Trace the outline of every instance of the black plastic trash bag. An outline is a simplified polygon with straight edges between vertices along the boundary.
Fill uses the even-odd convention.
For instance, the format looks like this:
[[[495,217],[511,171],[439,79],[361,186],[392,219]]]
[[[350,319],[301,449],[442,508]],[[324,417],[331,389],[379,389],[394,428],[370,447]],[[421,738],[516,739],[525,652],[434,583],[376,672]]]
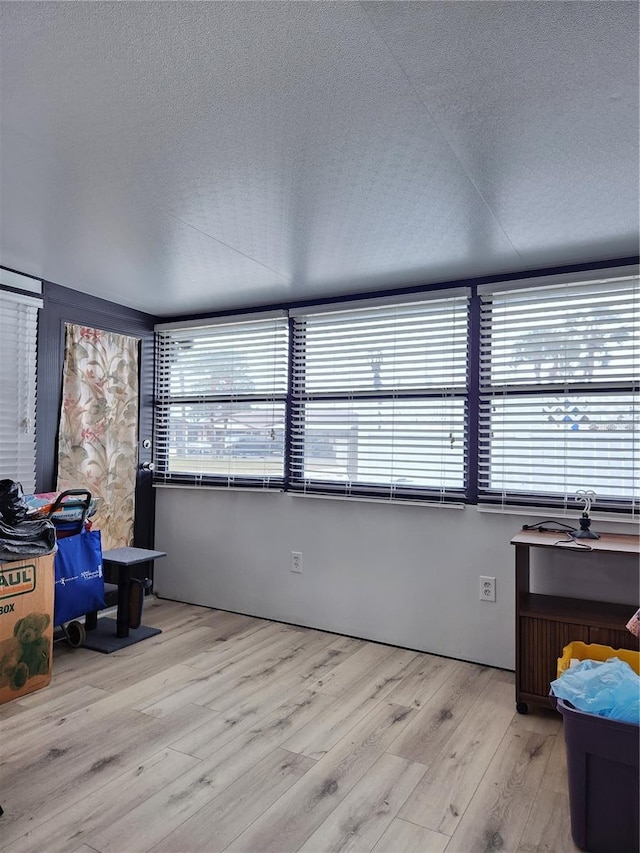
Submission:
[[[8,479],[0,480],[0,519],[9,525],[14,525],[23,521],[27,515],[28,505],[25,499],[21,483]]]
[[[8,525],[0,519],[0,561],[18,561],[23,559],[39,557],[53,552],[56,548],[56,535],[55,528],[52,522],[46,519],[24,521],[15,525]]]

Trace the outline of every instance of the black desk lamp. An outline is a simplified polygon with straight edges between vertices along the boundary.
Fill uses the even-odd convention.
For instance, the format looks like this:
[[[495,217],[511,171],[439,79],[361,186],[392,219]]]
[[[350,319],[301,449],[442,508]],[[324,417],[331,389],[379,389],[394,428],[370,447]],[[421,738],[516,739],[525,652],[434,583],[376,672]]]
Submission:
[[[575,500],[579,502],[584,502],[584,508],[579,520],[580,526],[580,530],[571,534],[574,539],[599,539],[601,535],[590,530],[591,520],[589,513],[591,506],[595,501],[595,492],[591,490],[577,490]]]

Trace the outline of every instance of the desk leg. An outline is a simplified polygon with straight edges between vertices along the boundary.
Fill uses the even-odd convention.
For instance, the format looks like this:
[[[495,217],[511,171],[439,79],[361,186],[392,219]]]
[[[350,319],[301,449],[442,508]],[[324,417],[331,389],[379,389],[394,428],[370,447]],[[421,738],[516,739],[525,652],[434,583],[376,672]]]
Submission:
[[[126,566],[119,566],[118,571],[118,585],[117,604],[116,627],[116,636],[119,638],[125,638],[129,636],[130,619],[130,594],[131,580],[130,567]]]
[[[516,597],[515,606],[515,670],[516,692],[516,710],[520,713],[528,713],[528,704],[522,701],[520,696],[523,678],[522,631],[521,617],[520,613],[523,596],[529,591],[530,583],[530,554],[528,545],[515,544],[515,593]]]

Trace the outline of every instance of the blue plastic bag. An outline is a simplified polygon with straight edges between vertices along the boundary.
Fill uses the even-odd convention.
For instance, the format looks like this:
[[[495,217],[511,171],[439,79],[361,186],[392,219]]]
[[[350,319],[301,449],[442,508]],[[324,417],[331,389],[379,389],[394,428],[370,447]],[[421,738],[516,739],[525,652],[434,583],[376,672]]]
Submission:
[[[627,663],[614,657],[604,662],[586,660],[578,663],[567,670],[557,679],[551,683],[552,692],[558,698],[568,700],[576,709],[617,720],[640,724],[640,678]]]
[[[55,577],[54,612],[54,626],[77,618],[90,612],[105,608],[101,539],[100,531],[87,531],[83,529],[79,534],[59,539],[57,552],[54,559]]]

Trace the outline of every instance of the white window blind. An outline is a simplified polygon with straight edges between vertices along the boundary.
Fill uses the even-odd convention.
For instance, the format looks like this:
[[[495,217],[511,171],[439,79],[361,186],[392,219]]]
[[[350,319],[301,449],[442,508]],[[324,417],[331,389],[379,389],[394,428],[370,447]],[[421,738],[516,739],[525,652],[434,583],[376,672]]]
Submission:
[[[288,328],[286,316],[280,315],[266,319],[234,322],[224,321],[207,325],[161,328],[156,330],[156,405],[154,454],[157,480],[164,482],[189,482],[234,485],[281,486],[284,478],[285,415],[288,378]]]
[[[395,498],[462,496],[466,484],[466,417],[468,296],[459,292],[454,296],[442,294],[422,301],[319,313],[298,313],[294,318],[291,466],[290,489],[302,491],[373,495]]]
[[[43,303],[38,298],[0,290],[0,479],[7,478],[21,483],[26,494],[35,492],[35,437],[37,336],[38,312]]]
[[[640,480],[640,285],[637,275],[620,279],[501,290],[482,294],[481,329],[479,476],[480,495],[486,499],[519,502],[546,499],[575,507],[575,493],[579,488],[596,492],[596,506],[637,507]]]

